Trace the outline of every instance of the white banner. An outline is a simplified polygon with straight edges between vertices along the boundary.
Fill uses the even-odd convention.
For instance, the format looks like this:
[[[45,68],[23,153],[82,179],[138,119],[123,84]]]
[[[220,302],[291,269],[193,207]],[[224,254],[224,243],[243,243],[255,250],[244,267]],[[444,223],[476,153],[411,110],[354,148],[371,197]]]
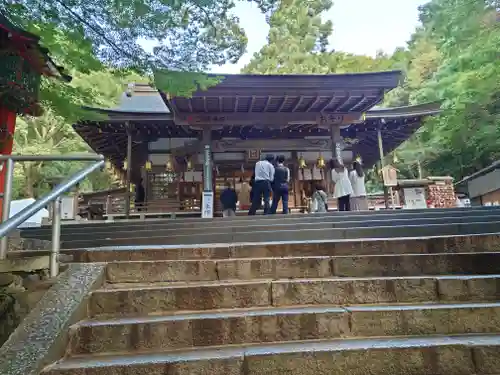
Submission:
[[[213,218],[214,201],[214,197],[213,192],[203,192],[202,201],[202,218]]]

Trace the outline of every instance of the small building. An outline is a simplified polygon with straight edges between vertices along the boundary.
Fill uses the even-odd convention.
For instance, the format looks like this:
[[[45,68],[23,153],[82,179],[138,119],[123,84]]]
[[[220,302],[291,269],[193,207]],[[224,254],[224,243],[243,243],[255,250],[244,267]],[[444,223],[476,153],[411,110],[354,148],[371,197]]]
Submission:
[[[455,189],[459,195],[461,194],[470,199],[471,205],[476,206],[481,206],[500,205],[500,159],[487,167],[482,169],[475,173],[459,181],[455,185]]]

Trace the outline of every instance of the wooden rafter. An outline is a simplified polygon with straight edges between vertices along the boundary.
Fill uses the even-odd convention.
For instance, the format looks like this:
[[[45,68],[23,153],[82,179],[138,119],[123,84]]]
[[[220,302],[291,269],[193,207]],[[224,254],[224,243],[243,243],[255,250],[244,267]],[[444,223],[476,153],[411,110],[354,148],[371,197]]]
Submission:
[[[293,107],[291,113],[292,111],[292,113],[296,111],[296,109],[300,106],[301,102],[302,104],[303,96],[299,96],[298,99],[298,100],[295,106]]]
[[[342,101],[338,103],[338,105],[331,111],[334,112],[338,111],[348,103],[351,98],[348,94]]]
[[[323,111],[330,106],[337,97],[335,96],[333,96],[317,111],[321,112]]]
[[[356,111],[359,107],[364,106],[367,101],[367,100],[366,96],[362,96],[358,102],[353,106],[352,106],[350,110],[352,111]]]
[[[282,101],[277,111],[277,112],[281,112],[286,103],[288,99],[288,96],[284,96]]]
[[[266,103],[264,107],[263,112],[267,112],[268,107],[271,102],[272,96],[268,96],[266,100]]]
[[[318,96],[313,100],[312,100],[310,104],[305,108],[305,112],[309,112],[321,99],[321,98],[322,97]]]
[[[254,104],[256,98],[257,97],[253,96],[252,95],[249,107],[247,112],[252,112]]]

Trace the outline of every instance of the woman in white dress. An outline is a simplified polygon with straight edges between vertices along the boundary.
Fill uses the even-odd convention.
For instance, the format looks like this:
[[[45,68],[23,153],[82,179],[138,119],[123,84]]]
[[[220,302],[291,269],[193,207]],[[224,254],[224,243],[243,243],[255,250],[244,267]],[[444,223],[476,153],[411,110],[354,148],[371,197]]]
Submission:
[[[338,202],[338,211],[350,211],[350,197],[353,192],[352,186],[349,177],[348,170],[335,159],[331,161],[332,170],[331,172],[332,178],[332,182],[335,184],[334,189],[334,198],[337,198]]]
[[[353,164],[353,170],[350,171],[349,176],[350,181],[352,186],[353,192],[351,196],[351,210],[356,211],[364,211],[368,210],[368,204],[366,190],[365,181],[365,177],[363,169],[360,163],[356,161]]]
[[[319,213],[326,213],[327,211],[327,195],[324,190],[322,186],[319,185],[315,187],[315,191],[312,196],[312,201],[313,205],[312,212]]]

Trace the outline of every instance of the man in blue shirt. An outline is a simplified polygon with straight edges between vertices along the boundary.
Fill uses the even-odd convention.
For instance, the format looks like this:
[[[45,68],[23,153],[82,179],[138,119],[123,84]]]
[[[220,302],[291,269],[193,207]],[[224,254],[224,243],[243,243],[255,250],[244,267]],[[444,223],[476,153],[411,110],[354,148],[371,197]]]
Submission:
[[[265,160],[262,160],[256,163],[255,168],[255,180],[252,189],[252,202],[248,215],[254,215],[260,206],[262,196],[264,201],[264,214],[269,214],[270,210],[270,205],[271,185],[274,179],[275,168],[273,167],[274,155],[267,155]]]

